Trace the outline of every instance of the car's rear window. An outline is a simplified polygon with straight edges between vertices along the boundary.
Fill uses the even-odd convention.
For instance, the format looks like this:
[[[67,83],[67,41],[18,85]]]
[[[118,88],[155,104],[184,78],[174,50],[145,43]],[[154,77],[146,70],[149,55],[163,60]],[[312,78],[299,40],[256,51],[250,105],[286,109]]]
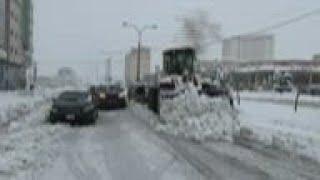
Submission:
[[[121,88],[121,86],[117,85],[111,85],[109,86],[102,86],[98,87],[98,91],[120,91],[124,88]]]
[[[167,90],[174,90],[175,88],[175,84],[173,83],[160,83],[160,89]]]
[[[74,101],[79,100],[86,99],[88,95],[87,93],[83,92],[64,92],[66,93],[62,93],[59,97],[59,99],[64,100]]]

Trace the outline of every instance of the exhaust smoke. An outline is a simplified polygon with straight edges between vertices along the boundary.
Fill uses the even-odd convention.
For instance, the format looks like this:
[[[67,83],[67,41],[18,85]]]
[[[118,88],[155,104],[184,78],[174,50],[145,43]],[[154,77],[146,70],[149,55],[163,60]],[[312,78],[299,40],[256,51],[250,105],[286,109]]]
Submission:
[[[208,46],[209,46],[218,42],[222,40],[221,29],[221,25],[218,23],[211,20],[208,12],[206,11],[199,10],[188,17],[184,17],[182,26],[183,28],[184,39],[196,50],[198,54],[201,54],[207,51]]]

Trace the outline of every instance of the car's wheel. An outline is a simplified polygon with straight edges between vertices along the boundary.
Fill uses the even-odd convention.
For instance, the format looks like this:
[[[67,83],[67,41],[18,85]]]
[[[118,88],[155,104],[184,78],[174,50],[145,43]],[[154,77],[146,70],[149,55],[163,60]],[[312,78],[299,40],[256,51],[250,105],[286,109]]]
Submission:
[[[92,114],[89,120],[88,124],[90,125],[94,125],[96,122],[98,116],[97,113],[96,109],[93,113],[92,111]]]
[[[126,100],[124,100],[121,102],[121,106],[122,108],[126,108],[127,107],[127,103]]]
[[[49,117],[49,122],[52,124],[56,124],[57,122],[57,121],[51,114]]]
[[[99,111],[97,110],[95,110],[95,120],[97,120],[99,116]]]
[[[70,125],[73,127],[79,124],[75,121],[71,121],[73,122],[70,122]]]

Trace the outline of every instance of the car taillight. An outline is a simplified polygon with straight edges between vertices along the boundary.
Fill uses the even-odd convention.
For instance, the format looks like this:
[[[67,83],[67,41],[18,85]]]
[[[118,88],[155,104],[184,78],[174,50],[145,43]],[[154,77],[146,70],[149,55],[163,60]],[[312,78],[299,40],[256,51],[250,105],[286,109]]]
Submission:
[[[120,94],[119,92],[119,96],[118,94],[119,98],[123,98],[127,96],[127,91],[123,90],[125,91],[122,91]]]

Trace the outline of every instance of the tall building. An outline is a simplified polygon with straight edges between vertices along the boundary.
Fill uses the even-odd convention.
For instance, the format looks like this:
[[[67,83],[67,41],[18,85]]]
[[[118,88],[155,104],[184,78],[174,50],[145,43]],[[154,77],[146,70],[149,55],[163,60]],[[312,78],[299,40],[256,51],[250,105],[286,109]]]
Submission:
[[[318,61],[320,61],[320,52],[319,54],[315,54],[313,57],[313,60]]]
[[[132,48],[128,54],[126,54],[125,61],[125,80],[127,85],[129,85],[137,81],[137,58],[138,52],[137,48]],[[139,76],[141,81],[145,75],[150,74],[151,56],[151,52],[150,48],[146,47],[142,47],[140,52],[140,72]]]
[[[30,66],[32,62],[33,48],[33,5],[32,0],[22,0],[22,6],[21,12],[22,16],[21,23],[21,37],[24,53],[26,59],[25,60],[28,67],[29,64]]]
[[[5,49],[4,44],[5,46],[5,20],[6,22],[5,17],[5,0],[0,0],[0,51],[2,51],[2,54]],[[1,57],[2,59],[4,58],[2,57]]]
[[[0,0],[0,89],[15,89],[24,88],[26,85],[26,73],[27,67],[31,65],[33,49],[32,41],[33,35],[33,7],[32,0]]]
[[[222,59],[225,60],[249,61],[254,60],[270,60],[274,59],[275,45],[275,40],[273,35],[244,35],[242,36],[235,36],[224,40],[223,42]]]

